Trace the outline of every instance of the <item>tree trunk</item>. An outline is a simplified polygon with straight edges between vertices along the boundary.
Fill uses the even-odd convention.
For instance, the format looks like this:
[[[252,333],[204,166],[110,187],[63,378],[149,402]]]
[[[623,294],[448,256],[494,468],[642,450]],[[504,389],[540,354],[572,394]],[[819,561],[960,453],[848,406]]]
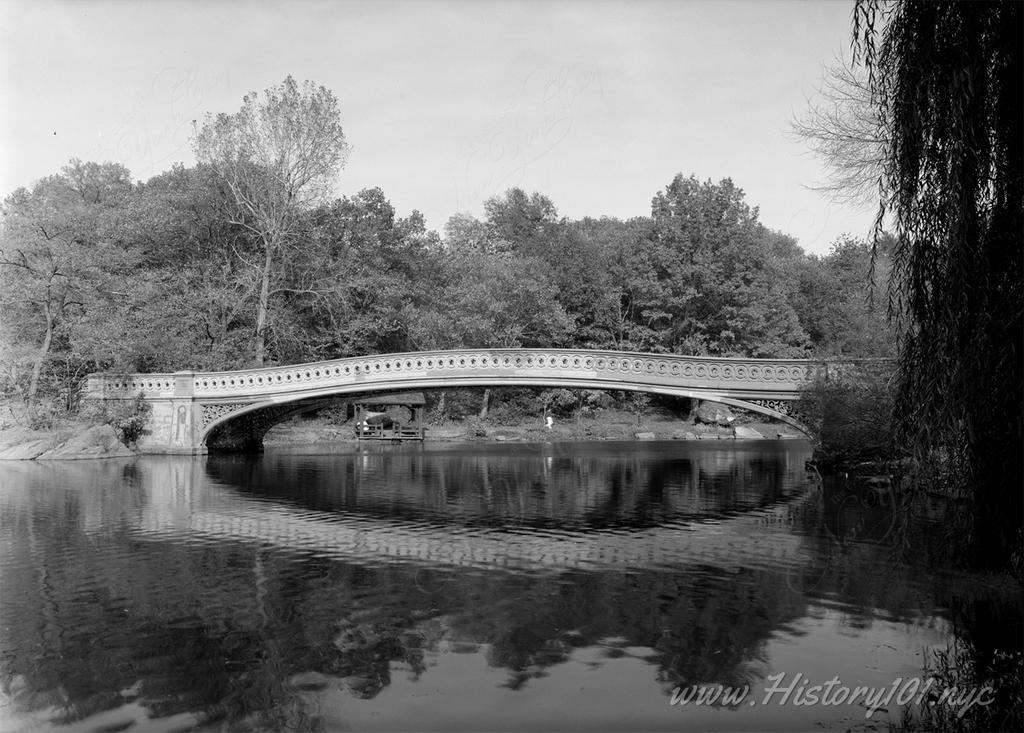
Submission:
[[[273,248],[270,243],[266,243],[266,255],[262,273],[261,284],[256,316],[256,324],[254,340],[254,361],[257,366],[263,366],[265,359],[265,337],[269,306],[269,298]]]
[[[37,393],[43,365],[48,355],[52,341],[54,326],[54,320],[48,303],[44,305],[46,321],[46,329],[43,342],[38,352],[34,362],[28,390],[27,399],[30,403],[34,401]]]
[[[481,408],[478,416],[481,418],[485,418],[487,416],[489,408],[489,401],[491,392],[490,388],[485,388],[482,399]]]

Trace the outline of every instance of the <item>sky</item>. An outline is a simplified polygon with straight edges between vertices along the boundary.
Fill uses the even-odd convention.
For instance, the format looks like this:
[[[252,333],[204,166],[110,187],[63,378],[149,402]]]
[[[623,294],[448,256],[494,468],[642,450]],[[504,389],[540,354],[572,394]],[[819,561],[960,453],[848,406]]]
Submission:
[[[335,186],[340,196],[379,186],[402,217],[417,208],[439,233],[451,214],[463,212],[483,217],[483,201],[516,186],[547,195],[565,218],[649,216],[651,199],[679,173],[713,181],[731,178],[768,227],[792,235],[805,250],[822,255],[839,235],[866,236],[875,212],[836,205],[809,188],[826,177],[823,166],[790,131],[790,121],[806,109],[827,67],[850,50],[852,0],[629,0],[476,0],[229,2],[223,0],[93,1],[0,0],[0,197],[58,170],[72,159],[125,164],[137,180],[145,180],[179,163],[193,166],[192,123],[210,113],[238,111],[243,95],[277,85],[288,75],[325,86],[338,97],[345,135],[353,151]]]

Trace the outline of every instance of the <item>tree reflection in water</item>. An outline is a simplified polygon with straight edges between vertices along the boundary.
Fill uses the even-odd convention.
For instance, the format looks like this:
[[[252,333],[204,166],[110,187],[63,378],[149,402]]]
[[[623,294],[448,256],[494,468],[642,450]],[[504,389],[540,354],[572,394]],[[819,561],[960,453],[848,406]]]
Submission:
[[[800,621],[819,597],[841,602],[855,623],[868,624],[879,614],[912,621],[965,588],[913,567],[892,567],[890,549],[877,541],[886,506],[836,513],[833,490],[793,506],[785,500],[804,484],[803,456],[780,450],[631,450],[529,455],[463,452],[304,457],[267,455],[263,460],[141,461],[135,466],[26,467],[6,474],[0,510],[5,562],[0,610],[3,687],[20,711],[43,710],[62,722],[138,707],[157,720],[192,715],[196,723],[301,731],[318,729],[315,695],[332,688],[363,699],[376,697],[400,673],[414,680],[431,675],[432,659],[445,652],[476,654],[507,673],[505,686],[520,691],[588,649],[599,650],[601,659],[636,656],[662,691],[697,683],[752,684],[766,674],[765,646],[774,635]],[[667,537],[702,531],[724,550],[682,562],[670,554],[630,565],[543,562],[521,567],[461,565],[395,554],[347,558],[273,539],[196,533],[196,521],[205,516],[270,518],[283,511],[316,527],[341,516],[374,527],[398,520],[450,534],[453,544],[514,535],[571,547],[667,526]],[[767,562],[753,561],[742,545],[768,537],[768,546],[800,550]],[[986,648],[983,623],[970,630],[979,648]],[[744,521],[731,553],[729,527]]]

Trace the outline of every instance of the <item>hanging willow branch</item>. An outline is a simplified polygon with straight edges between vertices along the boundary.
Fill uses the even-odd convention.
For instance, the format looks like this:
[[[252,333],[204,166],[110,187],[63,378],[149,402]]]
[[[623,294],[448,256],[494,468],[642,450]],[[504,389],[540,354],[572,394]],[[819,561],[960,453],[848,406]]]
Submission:
[[[1022,141],[1022,5],[1016,2],[982,3],[858,0],[855,13],[855,47],[867,70],[881,125],[889,132],[879,184],[882,195],[878,221],[892,220],[896,232],[890,310],[902,329],[895,438],[911,449],[921,465],[933,465],[940,455],[948,460],[956,481],[973,495],[972,547],[976,564],[989,567],[1021,566],[1022,464],[1022,407],[1024,403],[1022,275]]]

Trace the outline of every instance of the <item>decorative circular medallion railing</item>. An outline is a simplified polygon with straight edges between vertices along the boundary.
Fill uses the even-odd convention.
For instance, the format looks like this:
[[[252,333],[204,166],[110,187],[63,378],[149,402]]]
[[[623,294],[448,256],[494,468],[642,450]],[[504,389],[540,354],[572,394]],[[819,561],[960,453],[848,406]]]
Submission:
[[[165,397],[175,392],[177,379],[188,378],[194,398],[253,397],[318,387],[378,381],[382,384],[410,379],[461,377],[558,377],[644,384],[676,384],[686,382],[697,388],[745,388],[773,393],[796,391],[819,363],[801,359],[743,359],[596,351],[507,349],[395,354],[348,358],[310,364],[219,372],[112,376],[101,377],[89,388],[107,397],[141,394],[145,397]]]

